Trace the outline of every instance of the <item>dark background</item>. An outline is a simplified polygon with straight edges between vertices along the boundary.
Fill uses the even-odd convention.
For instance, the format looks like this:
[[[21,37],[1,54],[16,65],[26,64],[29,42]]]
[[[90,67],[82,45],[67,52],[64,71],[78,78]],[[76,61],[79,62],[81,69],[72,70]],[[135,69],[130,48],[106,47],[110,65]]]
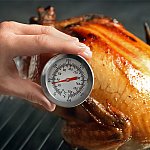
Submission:
[[[121,22],[128,30],[143,40],[145,39],[143,24],[146,20],[150,24],[150,0],[119,0],[81,0],[51,0],[47,1],[43,0],[28,0],[16,1],[14,0],[10,1],[6,0],[4,1],[0,1],[0,22],[8,20],[12,20],[24,23],[28,23],[29,18],[36,15],[36,8],[40,6],[46,6],[50,5],[55,7],[57,15],[57,20],[66,19],[75,16],[92,13],[96,13],[103,14],[110,17],[115,18]],[[33,150],[39,149],[46,150],[48,149],[53,150],[68,150],[71,148],[65,144],[60,134],[60,132],[63,121],[56,116],[52,114],[38,109],[31,106],[32,105],[15,97],[3,96],[1,94],[0,99],[0,149],[11,150],[25,149],[26,150],[32,149]]]
[[[141,38],[144,39],[143,27],[142,26],[145,21],[149,21],[150,23],[150,0],[51,0],[47,1],[43,0],[24,0],[20,1],[10,0],[12,1],[6,0],[2,0],[4,1],[0,1],[0,21],[9,20],[14,20],[19,22],[28,23],[28,20],[30,16],[36,15],[35,11],[37,7],[42,6],[52,5],[56,8],[57,18],[58,20],[63,19],[70,18],[68,17],[83,15],[83,14],[96,13],[103,14],[110,17],[118,19],[127,29]]]

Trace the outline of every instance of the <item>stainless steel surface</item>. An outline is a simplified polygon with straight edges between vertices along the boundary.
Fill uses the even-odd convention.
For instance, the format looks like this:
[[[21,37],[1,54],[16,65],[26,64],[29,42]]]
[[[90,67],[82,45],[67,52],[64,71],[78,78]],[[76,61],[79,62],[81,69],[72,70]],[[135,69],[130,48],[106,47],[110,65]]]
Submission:
[[[45,94],[49,100],[50,100],[54,103],[59,106],[66,107],[74,107],[84,102],[86,99],[90,94],[94,84],[94,75],[92,69],[89,64],[83,57],[71,54],[59,54],[50,59],[46,64],[42,72],[41,79],[41,85]],[[82,85],[77,85],[75,82],[73,84],[66,82],[67,83],[61,85],[61,90],[60,88],[53,85],[54,79],[55,81],[54,77],[57,78],[67,78],[68,74],[70,74],[74,76],[77,76],[77,78],[82,78],[77,80],[81,82],[79,83],[81,84],[82,81]],[[62,96],[57,93],[57,91],[66,93],[66,95]],[[71,66],[71,64],[73,69],[75,70],[69,71],[69,70],[67,66]],[[56,76],[57,72],[56,71],[58,70],[60,74],[61,72],[61,76]],[[66,72],[58,68],[63,68],[66,67]],[[78,87],[78,92],[77,90],[73,90],[73,87]],[[72,94],[68,92],[69,89],[69,92],[72,88]],[[71,97],[71,101],[68,101],[68,98]],[[72,72],[77,71],[77,74],[76,74]],[[67,62],[68,59],[70,62],[69,64],[68,60]],[[53,94],[56,93],[56,95]]]
[[[28,103],[18,98],[14,97],[9,97],[1,96],[0,99],[0,150],[16,150],[20,149],[25,150],[71,150],[71,147],[64,142],[61,135],[61,128],[63,121],[56,116],[54,114],[37,109],[33,107]],[[143,40],[145,40],[145,36],[144,31],[143,24],[146,20],[150,24],[150,0],[87,0],[53,0],[49,1],[43,0],[21,0],[23,1],[15,0],[0,0],[0,21],[12,20],[25,23],[28,23],[29,18],[36,15],[35,11],[37,7],[51,5],[55,7],[57,15],[58,20],[64,19],[75,16],[92,13],[96,13],[103,14],[110,17],[115,18],[121,22],[128,30]]]

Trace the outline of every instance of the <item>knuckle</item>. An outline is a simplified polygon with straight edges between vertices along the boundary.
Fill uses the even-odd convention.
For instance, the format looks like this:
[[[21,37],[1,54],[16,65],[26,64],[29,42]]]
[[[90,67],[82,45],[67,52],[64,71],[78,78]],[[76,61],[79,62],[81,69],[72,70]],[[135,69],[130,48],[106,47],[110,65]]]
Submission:
[[[52,26],[48,26],[49,30],[49,32],[51,32],[56,29]]]
[[[34,102],[35,99],[34,98],[33,93],[29,92],[28,94],[27,92],[25,99],[30,100],[32,102]]]
[[[0,29],[0,43],[4,43],[2,44],[0,44],[0,49],[2,50],[6,49],[4,50],[10,50],[10,49],[13,44],[15,40],[15,38],[14,34],[12,34],[8,32],[5,31],[5,29],[3,30]]]
[[[2,41],[5,40],[5,34],[2,34],[4,33],[0,31],[0,43],[4,42]]]
[[[0,40],[1,40],[5,43],[12,42],[12,37],[14,40],[15,36],[14,35],[6,32],[0,32],[0,35],[1,39]]]
[[[0,25],[0,29],[7,29],[12,28],[15,24],[15,22],[13,21],[3,21],[5,22],[1,22]]]
[[[41,33],[46,34],[50,34],[54,27],[50,26],[43,26],[41,29]]]
[[[47,36],[45,35],[38,35],[36,36],[35,37],[35,42],[40,46],[42,46],[46,44],[47,40]]]
[[[5,22],[1,22],[0,25],[0,29],[6,28],[8,26],[9,22],[7,21],[3,21]]]

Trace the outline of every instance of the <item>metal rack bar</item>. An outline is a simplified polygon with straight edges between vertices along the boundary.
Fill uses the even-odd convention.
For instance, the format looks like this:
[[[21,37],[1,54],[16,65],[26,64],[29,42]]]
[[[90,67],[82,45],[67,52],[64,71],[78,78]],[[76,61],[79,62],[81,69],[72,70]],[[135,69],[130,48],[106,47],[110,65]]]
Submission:
[[[4,123],[0,126],[0,132],[2,130],[11,119],[16,113],[19,109],[20,108],[16,109],[17,110],[13,111],[13,113],[11,113],[9,117],[4,121],[6,122],[2,122]]]
[[[34,110],[31,111],[26,115],[24,119],[21,123],[20,125],[19,123],[19,125],[14,131],[12,134],[4,144],[1,148],[1,150],[3,150],[6,146],[11,140],[15,135],[17,132],[22,126],[28,118],[33,111]]]
[[[22,143],[21,147],[18,149],[20,150],[24,149],[23,148],[29,140],[34,133],[40,125],[46,116],[45,114],[44,117],[40,120],[32,131],[28,136],[24,142],[25,143]]]
[[[55,150],[59,150],[64,142],[64,140],[62,140],[58,146],[59,147]]]
[[[62,119],[59,118],[56,122],[51,130],[51,133],[50,131],[42,142],[38,149],[36,150],[41,150],[43,146],[46,142],[53,132],[55,128],[60,121]]]

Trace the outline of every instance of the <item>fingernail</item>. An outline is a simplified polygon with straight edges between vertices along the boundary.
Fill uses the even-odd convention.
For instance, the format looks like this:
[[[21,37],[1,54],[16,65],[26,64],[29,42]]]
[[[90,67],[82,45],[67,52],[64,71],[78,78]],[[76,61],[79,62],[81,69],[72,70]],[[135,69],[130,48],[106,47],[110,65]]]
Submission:
[[[51,103],[50,104],[48,108],[49,111],[51,112],[55,110],[56,106],[55,104]]]
[[[88,58],[86,57],[91,58],[92,57],[92,53],[89,47],[82,43],[81,43],[77,45],[79,46],[78,47],[83,51],[78,53],[81,55],[83,55],[81,56]]]
[[[86,58],[91,58],[92,56],[92,52],[88,50],[86,50],[83,52],[79,54]]]
[[[75,37],[71,37],[70,39],[74,41],[79,42],[79,39]]]
[[[51,111],[54,111],[56,107],[56,105],[52,103],[51,106]]]
[[[77,42],[79,43],[76,43],[79,48],[83,49],[83,51],[86,49],[90,48],[83,43]]]

